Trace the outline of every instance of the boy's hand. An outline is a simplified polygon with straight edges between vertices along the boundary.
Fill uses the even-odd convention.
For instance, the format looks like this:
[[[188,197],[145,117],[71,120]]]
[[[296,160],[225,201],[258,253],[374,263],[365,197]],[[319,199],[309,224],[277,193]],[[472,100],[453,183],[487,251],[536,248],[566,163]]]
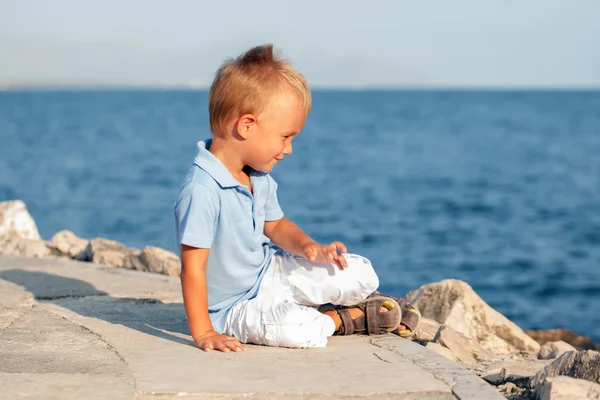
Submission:
[[[328,245],[319,244],[314,242],[307,244],[302,247],[304,253],[304,257],[312,262],[335,263],[340,269],[344,269],[348,267],[346,259],[340,254],[337,252],[346,253],[347,251],[345,245],[339,241],[335,241]]]
[[[244,346],[234,337],[222,335],[214,331],[210,331],[195,338],[194,339],[196,346],[201,349],[207,352],[213,350],[218,350],[224,352],[234,351],[235,352],[239,352],[244,350]]]

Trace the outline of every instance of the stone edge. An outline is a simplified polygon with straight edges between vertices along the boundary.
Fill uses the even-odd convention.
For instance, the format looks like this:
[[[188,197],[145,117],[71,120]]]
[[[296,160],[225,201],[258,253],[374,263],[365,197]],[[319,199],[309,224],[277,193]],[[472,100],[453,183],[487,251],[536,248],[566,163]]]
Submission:
[[[153,279],[164,280],[179,284],[181,278],[152,272],[129,269],[88,262],[56,257],[57,258],[33,258],[20,256],[0,255],[0,269],[56,266],[68,267],[85,268],[95,269],[110,273],[137,276]]]
[[[404,340],[400,341],[396,338],[375,338],[371,340],[371,344],[375,346],[398,354],[434,375],[438,379],[451,386],[453,395],[460,400],[501,399],[506,399],[489,384],[465,367],[448,359],[443,356],[416,343],[408,340]]]

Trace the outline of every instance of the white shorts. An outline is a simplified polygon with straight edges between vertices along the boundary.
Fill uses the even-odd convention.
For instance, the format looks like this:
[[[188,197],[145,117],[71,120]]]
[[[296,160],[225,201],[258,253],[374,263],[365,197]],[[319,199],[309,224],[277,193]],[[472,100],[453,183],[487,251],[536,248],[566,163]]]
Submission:
[[[349,267],[341,271],[335,264],[321,263],[313,263],[303,258],[278,251],[273,257],[264,276],[256,297],[239,302],[228,312],[223,334],[235,337],[243,343],[251,343],[271,346],[300,348],[313,347],[325,347],[329,336],[334,333],[335,327],[331,318],[317,311],[318,306],[328,303],[338,305],[351,306],[363,300],[378,288],[379,280],[369,260],[358,255],[344,254]]]

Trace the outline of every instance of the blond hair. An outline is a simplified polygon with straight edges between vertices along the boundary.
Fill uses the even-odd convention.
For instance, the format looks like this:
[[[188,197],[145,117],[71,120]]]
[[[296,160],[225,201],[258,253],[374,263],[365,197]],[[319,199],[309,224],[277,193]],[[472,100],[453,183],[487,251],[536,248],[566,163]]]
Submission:
[[[229,59],[223,63],[217,72],[209,93],[209,107],[210,127],[213,134],[220,135],[229,130],[225,125],[228,119],[246,114],[259,114],[267,108],[269,101],[274,94],[291,90],[298,98],[302,107],[309,113],[312,105],[310,89],[303,75],[296,71],[287,60],[280,58],[275,52],[272,44],[264,44],[250,49],[235,59]]]

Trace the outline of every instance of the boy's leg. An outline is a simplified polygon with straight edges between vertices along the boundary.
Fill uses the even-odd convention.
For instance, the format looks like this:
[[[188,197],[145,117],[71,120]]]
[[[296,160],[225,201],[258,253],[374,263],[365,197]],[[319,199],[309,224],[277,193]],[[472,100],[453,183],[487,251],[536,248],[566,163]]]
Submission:
[[[236,337],[240,342],[279,347],[302,348],[325,347],[329,336],[333,335],[336,326],[331,318],[311,307],[302,306],[292,302],[274,303],[266,307],[262,307],[253,299],[238,304],[231,310],[228,316],[224,334]]]
[[[343,324],[355,326],[341,329],[352,332],[359,324],[365,331],[386,331],[400,323],[401,315],[400,311],[393,308],[400,307],[394,299],[384,302],[380,301],[381,305],[371,311],[370,318],[361,318],[367,310],[364,300],[375,292],[379,284],[379,280],[369,260],[359,255],[349,254],[344,255],[349,267],[341,271],[335,264],[323,263],[313,263],[304,258],[283,253],[277,253],[274,258],[274,274],[280,273],[283,284],[288,287],[289,295],[293,301],[301,305],[312,306],[319,306],[326,304],[345,306],[343,310],[330,309],[324,312],[335,324],[335,331],[338,332]],[[368,319],[370,323],[370,330],[364,326]],[[387,315],[381,315],[391,310],[394,311]],[[357,326],[354,321],[360,321]],[[376,328],[380,322],[380,329]]]
[[[313,307],[328,303],[345,306],[352,306],[360,302],[376,291],[379,285],[379,280],[369,260],[358,255],[350,254],[344,254],[348,264],[348,268],[342,270],[333,264],[325,263],[313,263],[304,258],[283,253],[277,253],[274,257],[272,264],[275,268],[274,274],[281,273],[281,280],[288,289],[291,297],[297,304]]]
[[[255,298],[238,303],[229,311],[226,322],[224,334],[236,337],[241,343],[251,343],[270,346],[304,348],[309,347],[326,347],[327,339],[335,332],[335,324],[331,318],[319,312],[315,308],[299,305],[291,300],[289,290],[281,281],[281,275],[278,271],[278,266],[272,261],[263,279],[258,293]]]

